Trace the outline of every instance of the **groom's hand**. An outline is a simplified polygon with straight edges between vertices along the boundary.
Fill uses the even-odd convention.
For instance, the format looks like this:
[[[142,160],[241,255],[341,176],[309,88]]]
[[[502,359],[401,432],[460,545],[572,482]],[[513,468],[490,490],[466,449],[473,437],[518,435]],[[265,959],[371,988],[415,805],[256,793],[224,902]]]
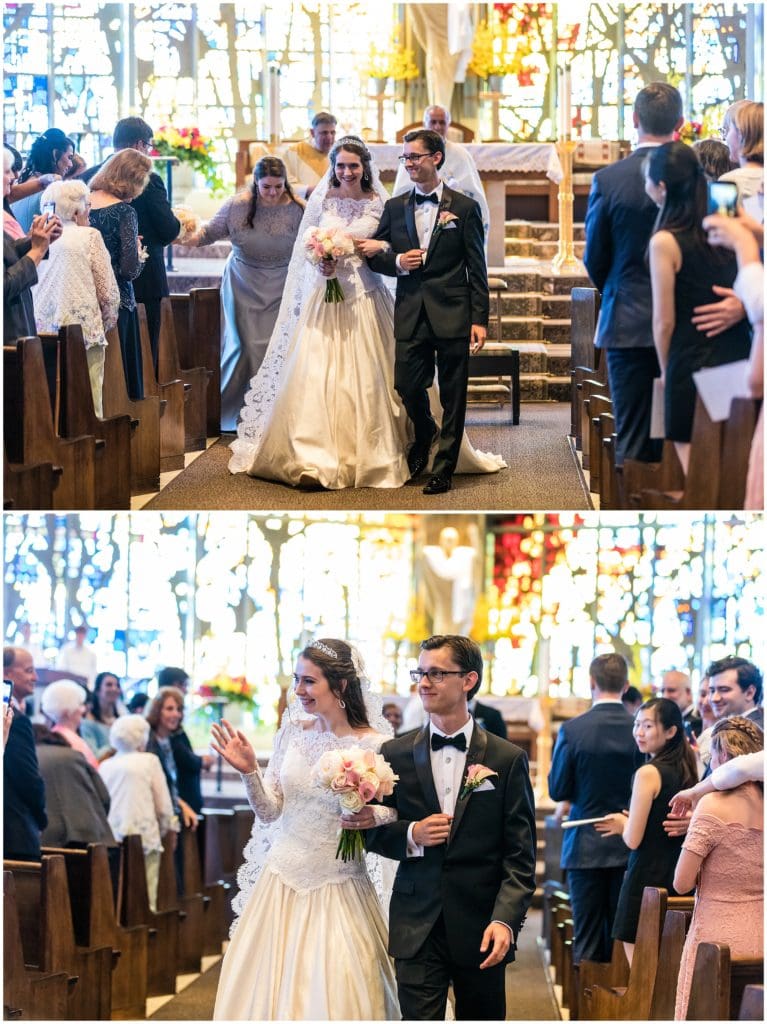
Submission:
[[[480,351],[484,345],[486,340],[487,330],[484,326],[474,324],[471,326],[470,349],[471,354],[474,354]]]
[[[431,815],[415,824],[412,831],[412,839],[420,846],[435,846],[446,842],[449,836],[452,821],[452,817],[441,813]]]
[[[400,255],[399,260],[400,267],[404,270],[411,271],[420,268],[422,264],[423,249],[412,249]]]
[[[490,953],[480,965],[480,970],[492,967],[502,962],[508,952],[511,942],[511,929],[500,922],[492,922],[484,931],[480,950],[482,954],[490,948]]]

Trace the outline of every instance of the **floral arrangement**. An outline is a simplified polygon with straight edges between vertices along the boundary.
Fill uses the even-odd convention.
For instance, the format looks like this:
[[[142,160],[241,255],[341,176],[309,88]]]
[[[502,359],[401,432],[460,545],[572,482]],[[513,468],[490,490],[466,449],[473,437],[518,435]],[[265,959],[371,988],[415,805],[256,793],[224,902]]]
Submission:
[[[677,132],[674,133],[674,140],[684,142],[690,145],[702,137],[703,131],[703,123],[699,121],[686,121]]]
[[[199,696],[206,699],[223,698],[230,702],[252,706],[255,699],[255,687],[248,683],[244,676],[235,677],[219,674],[212,679],[200,685],[195,692]]]
[[[418,77],[419,72],[414,60],[414,52],[401,45],[395,31],[388,49],[379,49],[375,44],[371,44],[368,56],[368,63],[361,69],[362,73],[374,78],[391,78],[395,81],[407,81]]]
[[[202,135],[197,127],[177,129],[163,125],[154,135],[154,147],[152,155],[176,157],[179,161],[191,164],[195,170],[203,174],[209,187],[214,191],[224,189],[224,183],[218,173],[216,165],[211,155],[214,147],[211,139]]]
[[[473,792],[481,787],[485,781],[495,776],[496,778],[498,773],[481,764],[473,764],[468,769],[463,789],[459,795],[459,799],[464,800]]]
[[[185,206],[179,205],[172,208],[173,215],[180,221],[180,231],[178,236],[175,240],[175,244],[184,244],[199,231],[201,222],[200,217],[189,208]]]
[[[316,266],[325,261],[334,261],[344,256],[352,255],[354,251],[353,238],[339,229],[314,227],[308,229],[303,236],[303,242],[308,260]],[[327,303],[344,301],[344,295],[337,277],[327,278],[324,301]]]
[[[379,799],[392,794],[398,777],[384,758],[376,752],[357,747],[324,753],[312,770],[311,777],[315,785],[337,796],[342,814],[355,814],[374,799]],[[344,861],[361,859],[364,849],[362,830],[341,828],[336,856]]]

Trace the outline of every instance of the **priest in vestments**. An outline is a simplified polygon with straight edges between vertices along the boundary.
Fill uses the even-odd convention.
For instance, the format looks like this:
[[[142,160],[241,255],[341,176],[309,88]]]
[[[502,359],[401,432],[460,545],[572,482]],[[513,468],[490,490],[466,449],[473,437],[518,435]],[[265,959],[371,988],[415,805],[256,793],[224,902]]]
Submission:
[[[332,114],[325,112],[318,112],[311,121],[310,138],[285,147],[279,153],[285,164],[289,183],[296,194],[306,198],[321,179],[329,167],[329,153],[335,141],[337,120]]]

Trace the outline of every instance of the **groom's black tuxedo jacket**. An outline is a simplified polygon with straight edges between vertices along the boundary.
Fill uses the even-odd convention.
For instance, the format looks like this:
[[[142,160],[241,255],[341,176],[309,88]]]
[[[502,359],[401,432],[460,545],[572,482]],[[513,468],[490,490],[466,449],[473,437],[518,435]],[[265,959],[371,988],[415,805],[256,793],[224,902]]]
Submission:
[[[398,811],[398,821],[369,831],[366,839],[369,850],[400,861],[390,904],[389,953],[396,958],[414,958],[442,911],[451,955],[455,963],[477,967],[487,954],[480,954],[481,935],[493,919],[508,924],[517,938],[535,889],[536,832],[534,804],[525,752],[475,725],[466,758],[466,771],[473,764],[482,764],[499,774],[490,780],[492,788],[458,800],[448,843],[425,848],[423,857],[407,858],[407,833],[410,823],[441,812],[431,769],[429,744],[430,734],[428,723],[423,729],[411,731],[384,744],[380,752],[399,776],[393,795],[384,802]],[[512,945],[506,961],[515,959]]]
[[[414,218],[415,192],[411,191],[386,202],[375,238],[390,243],[393,251],[375,255],[367,261],[375,272],[397,277],[394,323],[395,336],[399,341],[412,338],[422,307],[426,312],[434,334],[438,338],[469,338],[471,325],[488,326],[489,296],[484,245],[484,234],[479,205],[472,199],[444,185],[438,215],[444,211],[457,217],[447,226],[433,232],[423,267],[398,276],[395,260],[398,254],[420,247]]]

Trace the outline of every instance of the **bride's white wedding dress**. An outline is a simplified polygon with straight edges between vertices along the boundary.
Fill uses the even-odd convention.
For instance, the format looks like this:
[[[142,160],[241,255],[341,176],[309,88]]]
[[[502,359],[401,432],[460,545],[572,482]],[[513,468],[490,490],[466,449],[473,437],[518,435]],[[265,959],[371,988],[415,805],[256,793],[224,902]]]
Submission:
[[[303,235],[308,224],[339,228],[355,238],[373,237],[383,210],[383,197],[378,192],[360,200],[336,197],[325,190],[320,206],[308,206],[301,228],[286,286],[286,295],[267,355],[246,396],[229,470],[290,484],[335,489],[350,487],[399,487],[410,478],[405,454],[412,440],[412,427],[393,385],[395,346],[393,324],[394,298],[385,280],[370,270],[365,260],[356,254],[338,260],[337,271],[345,302],[324,303],[326,278],[303,258]],[[464,432],[456,473],[494,473],[506,464],[500,456],[474,450]],[[430,391],[431,412],[439,423],[442,414],[436,384]],[[288,289],[297,291],[295,300]]]
[[[246,861],[237,877],[240,890],[232,906],[240,915],[224,958],[213,1019],[256,1020],[400,1020],[393,968],[387,953],[387,929],[380,904],[364,860],[345,863],[335,857],[339,817],[338,798],[310,783],[310,770],[325,751],[358,745],[376,750],[389,736],[375,733],[340,736],[300,723],[284,725],[278,734],[272,759],[263,779],[259,772],[244,777],[251,805],[260,821],[273,822],[266,830],[256,826],[246,850]],[[394,813],[382,807],[377,813]]]

